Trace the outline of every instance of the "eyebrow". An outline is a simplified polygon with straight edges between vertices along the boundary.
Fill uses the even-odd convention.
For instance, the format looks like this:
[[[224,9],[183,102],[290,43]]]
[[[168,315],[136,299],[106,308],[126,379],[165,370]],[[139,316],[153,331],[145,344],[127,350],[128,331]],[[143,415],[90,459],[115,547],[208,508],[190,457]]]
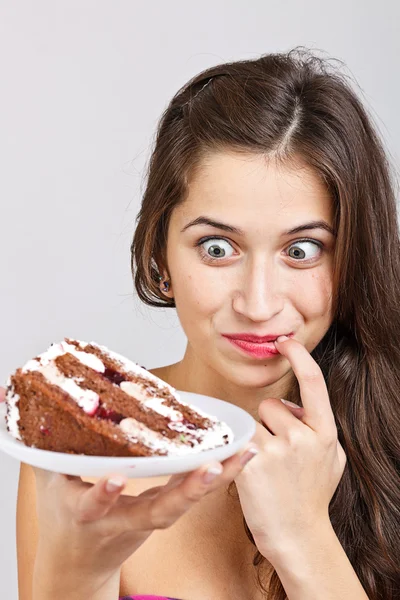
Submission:
[[[244,236],[245,234],[243,230],[237,227],[224,223],[216,221],[206,216],[200,216],[187,224],[181,231],[181,233],[185,232],[188,228],[199,225],[207,225],[240,236]],[[317,221],[313,221],[299,225],[282,233],[285,235],[291,235],[299,232],[305,230],[322,229],[328,232],[334,236],[336,236],[334,229],[324,220],[319,220]]]

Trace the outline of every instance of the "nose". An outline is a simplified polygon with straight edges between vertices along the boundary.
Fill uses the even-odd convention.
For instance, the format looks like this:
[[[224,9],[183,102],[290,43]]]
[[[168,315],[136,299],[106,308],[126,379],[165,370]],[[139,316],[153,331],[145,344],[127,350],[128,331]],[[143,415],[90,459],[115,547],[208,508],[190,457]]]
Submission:
[[[239,275],[240,279],[238,282],[234,291],[232,304],[235,312],[248,319],[256,322],[267,321],[282,311],[284,303],[282,274],[277,264],[266,264],[266,260],[260,260],[249,264],[245,271]]]

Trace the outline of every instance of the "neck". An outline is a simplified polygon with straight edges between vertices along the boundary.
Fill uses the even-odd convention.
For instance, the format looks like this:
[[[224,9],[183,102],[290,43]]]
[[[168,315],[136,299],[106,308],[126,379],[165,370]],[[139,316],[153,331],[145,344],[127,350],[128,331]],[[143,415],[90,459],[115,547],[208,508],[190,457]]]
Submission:
[[[200,545],[202,541],[206,546],[205,552],[213,565],[221,560],[221,547],[224,547],[224,559],[231,577],[232,569],[241,574],[242,584],[252,591],[252,599],[264,598],[264,594],[260,594],[254,579],[254,568],[251,567],[256,548],[247,537],[243,523],[243,515],[236,486],[223,486],[207,496],[190,511],[190,518],[180,519],[177,525],[182,539],[195,539]],[[285,398],[285,394],[292,382],[294,376],[291,370],[274,385],[255,388],[235,385],[204,363],[198,360],[189,345],[182,360],[170,365],[150,370],[156,375],[178,390],[212,396],[232,403],[244,409],[259,421],[258,408],[261,401],[269,397]],[[264,566],[265,572],[272,571],[272,567],[266,560]],[[212,540],[217,540],[214,547]]]

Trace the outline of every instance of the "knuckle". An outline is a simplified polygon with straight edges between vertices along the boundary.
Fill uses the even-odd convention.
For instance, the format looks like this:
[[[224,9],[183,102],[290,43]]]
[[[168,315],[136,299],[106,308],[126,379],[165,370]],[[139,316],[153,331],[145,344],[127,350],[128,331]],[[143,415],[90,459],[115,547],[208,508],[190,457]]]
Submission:
[[[304,433],[298,429],[296,428],[290,428],[288,431],[287,435],[289,444],[291,447],[297,448],[303,445],[304,445],[305,440]]]
[[[150,520],[154,529],[167,529],[173,522],[170,516],[166,513],[164,509],[157,504],[156,502],[152,502],[149,508],[150,514]]]
[[[338,440],[338,436],[337,429],[335,424],[331,424],[333,425],[331,426],[326,429],[321,437],[322,443],[324,447],[329,448],[333,446],[337,447]]]
[[[74,523],[79,526],[84,524],[90,521],[92,517],[92,515],[88,510],[82,509],[84,510],[78,510],[76,514],[74,516]]]
[[[106,499],[99,496],[96,496],[90,503],[87,497],[82,503],[84,506],[78,506],[75,515],[75,522],[82,525],[102,516],[107,512],[108,506],[109,504]]]
[[[224,481],[225,472],[222,474],[217,476],[211,483],[212,484],[207,484],[203,481],[189,482],[190,483],[187,487],[183,489],[182,508],[182,513],[186,511],[189,507],[201,500],[207,493],[215,485]]]
[[[283,447],[282,449],[280,441],[274,439],[272,440],[268,440],[264,445],[263,443],[262,449],[265,454],[273,459],[276,458],[280,458],[282,455]]]
[[[185,495],[185,499],[191,504],[198,502],[205,494],[209,487],[209,486],[205,484],[200,488],[202,489],[198,488],[188,490]],[[222,476],[219,477],[220,481],[224,480]]]
[[[172,524],[172,523],[171,519],[166,517],[165,515],[159,515],[156,521],[156,529],[163,530],[169,528]]]

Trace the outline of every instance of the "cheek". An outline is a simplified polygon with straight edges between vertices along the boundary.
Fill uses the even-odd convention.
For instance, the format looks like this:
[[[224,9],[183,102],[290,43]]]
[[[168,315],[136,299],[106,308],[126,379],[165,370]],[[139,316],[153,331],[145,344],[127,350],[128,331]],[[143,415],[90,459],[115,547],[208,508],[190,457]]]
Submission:
[[[295,304],[300,312],[304,315],[306,319],[313,319],[323,317],[331,318],[332,300],[332,278],[330,273],[319,272],[315,271],[310,271],[309,277],[301,277],[296,284],[296,289]]]
[[[182,270],[174,275],[174,293],[177,311],[181,317],[188,313],[193,321],[194,315],[211,315],[217,311],[225,304],[227,287],[225,286],[216,272],[217,268],[211,272],[211,268],[208,272],[198,268],[189,272]]]

